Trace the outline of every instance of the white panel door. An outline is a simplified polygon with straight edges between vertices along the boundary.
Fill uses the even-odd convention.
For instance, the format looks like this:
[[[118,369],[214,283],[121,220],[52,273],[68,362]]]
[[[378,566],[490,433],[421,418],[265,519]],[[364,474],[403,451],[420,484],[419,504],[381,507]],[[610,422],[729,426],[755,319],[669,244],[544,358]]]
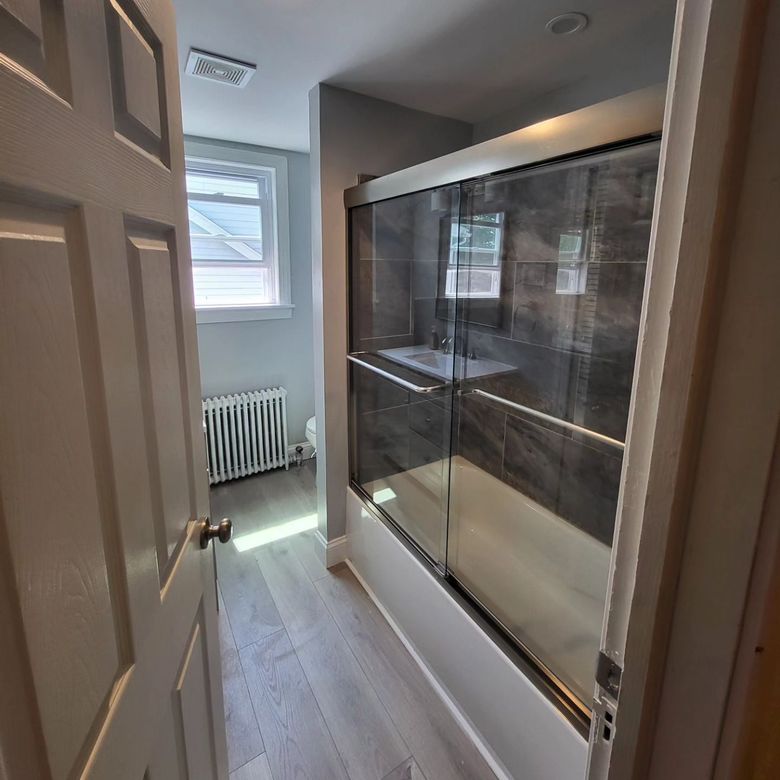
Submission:
[[[118,779],[226,778],[226,756],[212,553],[198,544],[208,502],[186,208],[175,28],[170,0],[0,0],[0,655],[4,660],[0,718],[0,778],[105,778]]]

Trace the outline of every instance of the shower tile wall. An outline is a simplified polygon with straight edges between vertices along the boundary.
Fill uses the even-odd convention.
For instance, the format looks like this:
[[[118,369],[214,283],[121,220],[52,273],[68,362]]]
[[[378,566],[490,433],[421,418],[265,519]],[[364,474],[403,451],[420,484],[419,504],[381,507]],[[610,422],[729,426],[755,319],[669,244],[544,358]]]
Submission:
[[[503,211],[504,225],[500,296],[494,302],[497,327],[483,325],[485,302],[475,311],[470,300],[464,300],[458,317],[459,351],[511,365],[514,370],[482,378],[462,377],[463,392],[475,387],[622,441],[625,437],[644,282],[658,149],[654,145],[560,167],[550,167],[465,186],[463,212],[468,220],[474,215]],[[456,452],[605,543],[611,544],[621,464],[620,450],[517,414],[474,395],[463,395],[459,400]],[[562,292],[558,269],[572,265],[560,253],[563,234],[583,236],[576,295]],[[426,327],[418,304],[415,326]],[[428,307],[428,320],[443,321]]]
[[[452,223],[462,219],[485,213],[504,214],[499,296],[491,299],[460,299],[455,351],[510,364],[513,370],[482,378],[461,377],[461,390],[475,387],[622,441],[625,436],[645,272],[658,151],[656,144],[490,179],[436,192],[425,192],[352,210],[353,325],[351,351],[370,351],[429,343],[433,327],[440,338],[455,335],[455,302],[443,292]],[[448,457],[450,449],[450,414],[454,415],[454,451],[603,542],[611,543],[621,462],[620,451],[557,428],[539,424],[470,394],[459,397],[452,410],[449,395],[433,399],[409,393],[366,370],[354,371],[359,482],[376,479]],[[560,291],[561,235],[581,233],[584,253],[578,295]]]
[[[436,296],[439,256],[439,226],[444,213],[450,218],[457,217],[457,191],[456,187],[443,190],[438,208],[432,203],[432,193],[412,195],[353,210],[351,219],[353,310],[357,318],[351,333],[351,351],[377,352],[381,350],[427,343],[431,335],[419,336],[415,324],[416,301],[421,298],[433,306]],[[361,484],[440,460],[449,454],[450,415],[450,392],[421,396],[410,393],[369,371],[353,368],[353,396],[358,420],[355,431],[360,459],[355,465],[356,475]],[[417,382],[413,373],[395,366],[394,373]],[[442,336],[454,330],[452,322],[439,325]]]

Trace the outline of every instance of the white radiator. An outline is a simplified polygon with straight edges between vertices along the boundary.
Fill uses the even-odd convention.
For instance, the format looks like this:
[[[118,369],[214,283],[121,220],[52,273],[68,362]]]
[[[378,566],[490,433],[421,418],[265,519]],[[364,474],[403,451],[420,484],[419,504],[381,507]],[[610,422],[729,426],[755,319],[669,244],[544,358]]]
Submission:
[[[208,459],[209,481],[213,484],[283,466],[288,469],[288,437],[286,407],[287,391],[283,388],[272,388],[250,392],[206,398],[202,402]]]

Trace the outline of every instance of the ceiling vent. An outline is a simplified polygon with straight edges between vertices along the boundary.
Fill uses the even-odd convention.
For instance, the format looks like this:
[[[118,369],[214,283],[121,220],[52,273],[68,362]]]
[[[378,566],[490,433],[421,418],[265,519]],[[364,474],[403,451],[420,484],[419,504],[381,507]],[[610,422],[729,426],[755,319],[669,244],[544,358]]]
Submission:
[[[230,59],[195,49],[190,49],[185,71],[186,73],[197,77],[241,88],[245,87],[256,71],[256,65]]]

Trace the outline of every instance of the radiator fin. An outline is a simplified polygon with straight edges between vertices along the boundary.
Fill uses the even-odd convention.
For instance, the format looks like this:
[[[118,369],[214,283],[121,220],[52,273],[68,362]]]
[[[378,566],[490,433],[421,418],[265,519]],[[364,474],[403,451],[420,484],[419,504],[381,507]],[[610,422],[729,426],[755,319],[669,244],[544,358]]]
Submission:
[[[203,398],[202,405],[210,485],[275,468],[289,468],[286,402],[287,391],[283,388],[272,388],[236,394]]]

